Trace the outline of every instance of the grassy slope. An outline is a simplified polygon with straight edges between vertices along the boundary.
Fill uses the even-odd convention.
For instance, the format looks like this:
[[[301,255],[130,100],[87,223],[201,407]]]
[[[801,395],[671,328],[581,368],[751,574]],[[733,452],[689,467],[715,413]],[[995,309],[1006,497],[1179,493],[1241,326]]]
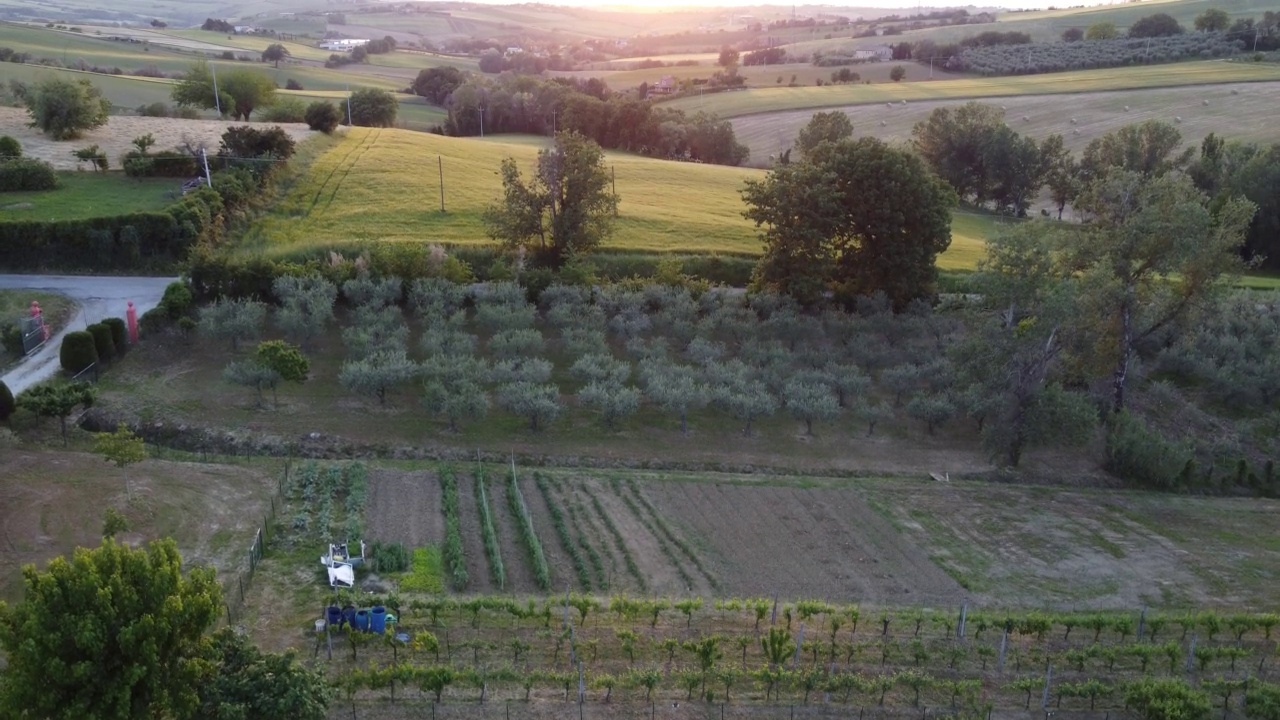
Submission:
[[[644,82],[653,84],[664,76],[673,76],[678,79],[708,78],[723,68],[714,65],[714,58],[711,63],[695,66],[685,66],[635,70],[594,70],[562,73],[558,75],[583,78],[596,77],[608,83],[611,88],[620,89],[634,87]],[[798,86],[816,86],[816,80],[822,79],[825,83],[838,68],[826,67],[816,67],[808,63],[794,63],[781,65],[740,67],[738,71],[750,88],[770,88],[791,84],[793,76]],[[878,83],[890,82],[889,74],[893,66],[887,63],[857,65],[850,69],[860,74],[863,79]],[[934,74],[937,80],[967,77],[963,74],[938,72]]]
[[[179,183],[172,179],[157,178],[140,180],[127,178],[120,172],[96,173],[86,172],[59,173],[62,185],[58,190],[39,192],[11,192],[0,195],[0,222],[23,220],[71,220],[112,215],[128,212],[159,210],[172,202]],[[13,207],[17,205],[30,205],[30,207]]]
[[[481,219],[482,210],[500,197],[501,185],[496,171],[503,157],[514,156],[526,170],[534,163],[539,141],[492,139],[484,142],[391,130],[354,129],[335,147],[316,161],[305,178],[290,191],[275,212],[261,223],[258,234],[272,250],[284,251],[300,246],[326,246],[362,238],[476,244],[492,242],[486,237]],[[673,163],[612,152],[607,161],[615,168],[621,205],[616,235],[605,247],[659,251],[682,250],[701,252],[756,253],[759,247],[751,224],[741,216],[742,205],[738,192],[745,178],[763,176],[760,171],[709,165]],[[443,158],[448,213],[440,215],[437,155]]]
[[[663,106],[695,111],[704,110],[728,117],[757,113],[869,103],[1071,93],[1173,86],[1280,80],[1280,67],[1272,64],[1230,63],[1223,61],[1198,61],[1147,67],[1093,70],[1020,76],[977,78],[927,82],[910,82],[928,71],[918,66],[908,66],[908,82],[865,85],[760,89],[681,98],[666,102]]]

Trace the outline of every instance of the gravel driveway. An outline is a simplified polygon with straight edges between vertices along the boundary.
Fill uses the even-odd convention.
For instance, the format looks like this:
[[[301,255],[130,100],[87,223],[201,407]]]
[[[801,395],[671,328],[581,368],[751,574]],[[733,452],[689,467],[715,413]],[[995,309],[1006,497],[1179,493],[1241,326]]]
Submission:
[[[165,287],[178,278],[26,275],[0,275],[0,289],[13,290],[29,289],[63,294],[74,300],[77,306],[65,325],[48,343],[0,378],[15,395],[59,372],[59,350],[62,338],[69,332],[83,329],[89,324],[110,317],[125,318],[128,302],[133,301],[139,316],[158,305]]]

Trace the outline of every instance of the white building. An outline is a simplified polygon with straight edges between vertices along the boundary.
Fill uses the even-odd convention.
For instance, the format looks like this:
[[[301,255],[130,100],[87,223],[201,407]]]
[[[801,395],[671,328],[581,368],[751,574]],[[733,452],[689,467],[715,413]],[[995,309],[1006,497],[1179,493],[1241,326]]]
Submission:
[[[340,39],[327,39],[320,42],[319,47],[326,50],[346,52],[351,50],[357,47],[366,45],[370,42],[369,39],[342,38]]]

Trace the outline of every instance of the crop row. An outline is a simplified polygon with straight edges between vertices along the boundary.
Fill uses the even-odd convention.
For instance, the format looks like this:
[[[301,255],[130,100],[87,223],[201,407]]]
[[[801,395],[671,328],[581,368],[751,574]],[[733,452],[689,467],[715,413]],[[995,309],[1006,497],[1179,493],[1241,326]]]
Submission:
[[[692,589],[694,585],[693,578],[689,575],[663,535],[660,534],[632,497],[622,489],[620,481],[615,479],[610,481],[611,488],[624,503],[635,517],[654,537],[661,551],[669,560],[678,575],[688,588]]]
[[[550,490],[549,483],[545,476],[540,473],[534,473],[535,483],[547,506],[552,522],[553,527],[563,548],[569,556],[580,584],[585,590],[590,591],[592,587],[591,577],[586,564],[566,525],[563,513],[555,501]]]
[[[442,507],[445,523],[445,537],[442,552],[445,563],[449,571],[453,588],[460,591],[465,589],[469,581],[461,537],[460,520],[460,503],[455,472],[451,467],[442,467],[439,474],[442,492]]]
[[[622,557],[628,572],[636,583],[641,592],[646,592],[648,587],[645,577],[640,571],[629,546],[609,514],[605,512],[597,496],[585,484],[580,487],[587,494],[596,513],[600,517],[613,540],[614,548]]]
[[[588,536],[588,531],[597,537],[599,533],[594,523],[577,498],[573,496],[566,503],[566,508],[573,527],[576,531],[575,539],[581,549],[586,555],[594,576],[596,587],[603,591],[609,591],[609,576],[605,570],[603,561],[594,544]]]
[[[357,462],[340,465],[321,466],[314,462],[307,462],[293,472],[286,492],[288,499],[297,503],[290,527],[297,533],[311,535],[323,541],[335,540],[345,533],[345,538],[353,540],[363,536],[362,516],[367,499],[367,469],[364,464]]]
[[[509,475],[507,489],[509,505],[513,515],[517,519],[522,541],[526,546],[534,572],[535,580],[540,588],[544,590],[550,589],[551,583],[550,572],[546,561],[544,552],[533,525],[532,520],[520,489],[514,467]]]
[[[659,531],[689,559],[714,590],[720,591],[721,587],[717,579],[710,573],[706,569],[697,555],[684,540],[670,530],[660,514],[642,494],[633,479],[628,478],[625,483],[639,502],[648,512]]]
[[[967,48],[946,63],[948,68],[989,75],[1023,74],[1172,62],[1187,59],[1205,59],[1235,55],[1242,49],[1243,44],[1224,33],[1189,33],[1181,35],[1158,38],[1123,38],[1104,40],[1092,40],[1070,43],[1039,43],[1016,45],[998,45]]]
[[[495,583],[500,591],[505,589],[506,576],[491,510],[486,490],[487,478],[483,467],[477,469],[475,476],[475,491],[481,526],[484,549]]]

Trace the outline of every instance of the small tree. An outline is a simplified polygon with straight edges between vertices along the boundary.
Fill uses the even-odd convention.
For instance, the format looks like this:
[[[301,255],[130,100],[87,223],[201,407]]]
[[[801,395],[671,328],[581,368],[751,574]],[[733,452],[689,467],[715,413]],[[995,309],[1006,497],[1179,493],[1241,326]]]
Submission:
[[[240,300],[220,298],[215,304],[203,308],[200,313],[199,330],[214,339],[229,341],[232,351],[237,351],[240,340],[253,340],[259,336],[266,314],[266,304],[252,300]]]
[[[94,170],[94,172],[106,172],[109,168],[109,161],[106,155],[96,143],[87,147],[72,151],[72,155],[77,159],[77,169],[80,162],[88,162]]]
[[[126,532],[131,528],[127,518],[114,507],[108,507],[104,514],[102,536],[104,539],[113,538],[119,533]]]
[[[331,282],[318,275],[284,276],[276,278],[272,286],[273,293],[281,301],[281,307],[276,314],[276,322],[286,334],[298,341],[304,349],[310,341],[324,334],[327,324],[335,318],[333,310],[337,295],[337,287]]]
[[[388,390],[407,381],[416,375],[419,370],[418,365],[405,354],[404,350],[378,350],[361,359],[345,362],[339,373],[339,382],[346,389],[357,394],[375,396],[384,407]]]
[[[226,381],[255,389],[256,407],[262,407],[264,398],[263,390],[269,388],[274,392],[281,378],[280,374],[274,369],[261,363],[256,358],[230,362],[223,372],[223,377]]]
[[[500,406],[514,414],[529,419],[531,431],[537,432],[556,419],[562,410],[559,398],[559,388],[553,384],[537,384],[525,381],[519,381],[500,386],[497,392],[497,401]]]
[[[132,432],[124,423],[119,423],[116,431],[109,433],[100,433],[95,436],[93,444],[93,450],[107,461],[112,463],[118,468],[123,468],[129,465],[140,462],[146,459],[147,453],[144,440]],[[126,495],[131,497],[129,481],[129,476],[126,472],[125,479]],[[108,536],[104,529],[104,537]]]
[[[326,101],[316,101],[307,106],[304,115],[304,119],[310,129],[322,132],[330,135],[342,121],[342,113],[333,103]]]
[[[61,385],[43,384],[27,390],[17,398],[17,406],[27,410],[39,417],[59,417],[61,433],[66,446],[68,439],[66,419],[77,406],[91,407],[96,397],[96,392],[91,385],[80,381]]]
[[[307,378],[310,368],[308,360],[298,347],[284,341],[275,340],[262,342],[258,346],[256,352],[256,358],[259,363],[275,371],[282,380],[302,384]]]
[[[109,100],[103,97],[101,91],[87,80],[72,81],[55,78],[44,79],[28,88],[24,100],[32,120],[29,127],[38,128],[56,140],[76,139],[84,131],[93,129],[106,124],[111,105]]]
[[[490,405],[489,395],[481,385],[473,379],[459,379],[447,382],[442,379],[429,379],[424,385],[424,405],[431,411],[443,414],[448,419],[449,429],[453,432],[460,432],[459,421],[465,419],[476,419],[484,417],[487,413]]]
[[[276,69],[278,69],[280,61],[291,56],[290,51],[282,44],[274,43],[269,45],[262,53],[262,62],[273,62]]]
[[[23,154],[23,150],[20,142],[16,139],[8,135],[4,135],[0,137],[0,160],[7,160],[20,158]]]
[[[894,82],[899,82],[905,78],[906,74],[906,67],[899,65],[895,65],[890,72],[890,79]]]
[[[395,96],[391,92],[381,89],[367,88],[353,92],[349,97],[351,123],[356,126],[379,127],[391,127],[395,122],[399,105]]]
[[[813,436],[813,421],[818,420],[829,421],[836,418],[840,411],[840,404],[828,385],[801,380],[791,380],[786,383],[783,395],[787,411],[798,420],[805,422],[807,435]]]
[[[710,391],[707,385],[700,380],[692,368],[678,365],[667,365],[647,368],[642,372],[646,395],[666,411],[677,414],[680,420],[681,433],[688,434],[687,416],[689,411],[705,407],[710,399]]]
[[[146,155],[151,147],[155,145],[156,141],[152,133],[148,133],[134,138],[132,142],[139,154]]]
[[[578,392],[579,399],[586,404],[593,406],[600,411],[606,428],[610,430],[615,430],[619,421],[637,412],[640,404],[640,391],[636,388],[628,386],[598,382],[591,382]]]

